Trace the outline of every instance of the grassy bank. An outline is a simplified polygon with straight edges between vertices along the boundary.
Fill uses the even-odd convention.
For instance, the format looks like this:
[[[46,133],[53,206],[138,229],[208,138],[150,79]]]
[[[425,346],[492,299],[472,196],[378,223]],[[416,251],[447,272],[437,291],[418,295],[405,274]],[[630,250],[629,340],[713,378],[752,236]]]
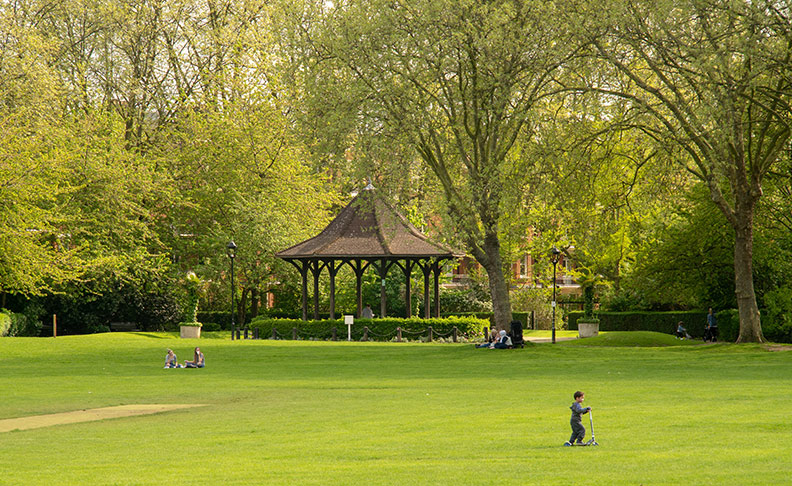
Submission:
[[[792,466],[786,439],[790,431],[785,393],[792,380],[792,352],[770,352],[759,346],[697,345],[651,334],[607,334],[590,340],[528,345],[525,349],[508,351],[476,350],[472,345],[270,341],[180,340],[169,334],[118,334],[42,339],[0,338],[0,419],[115,405],[162,403],[203,403],[205,407],[159,414],[11,432],[0,435],[0,483],[77,485],[242,484],[560,484],[782,484]],[[586,404],[594,408],[598,448],[561,448],[569,433],[569,407],[576,389],[587,392]],[[183,361],[198,343],[206,353],[207,369],[161,369],[167,347],[172,347]]]

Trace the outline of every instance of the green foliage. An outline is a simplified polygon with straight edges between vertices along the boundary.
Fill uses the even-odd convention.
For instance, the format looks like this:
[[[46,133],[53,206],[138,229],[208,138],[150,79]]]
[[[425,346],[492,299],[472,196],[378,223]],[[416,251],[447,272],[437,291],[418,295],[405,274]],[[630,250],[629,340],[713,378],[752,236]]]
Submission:
[[[197,316],[199,301],[202,295],[206,293],[207,284],[193,272],[191,271],[187,273],[184,279],[184,283],[186,294],[184,304],[184,322],[191,323],[197,323]]]
[[[204,322],[206,323],[202,323],[202,331],[205,332],[214,332],[221,331],[223,327],[219,324],[211,322]]]
[[[390,340],[394,338],[397,328],[401,328],[404,340],[413,340],[426,334],[428,327],[432,327],[434,333],[446,335],[451,332],[455,326],[461,335],[473,336],[480,334],[483,328],[490,326],[489,321],[473,317],[462,317],[435,318],[427,319],[412,318],[408,319],[395,318],[356,319],[352,329],[352,340],[361,340],[364,334],[364,326],[369,328],[369,340]],[[293,329],[296,328],[300,339],[312,338],[323,340],[331,339],[335,327],[339,341],[347,338],[347,328],[343,319],[318,321],[304,321],[297,319],[276,319],[262,316],[253,319],[250,324],[250,328],[258,328],[262,338],[271,337],[274,328],[283,339],[291,339]]]
[[[645,301],[650,308],[657,309],[702,308],[711,306],[716,308],[735,307],[733,254],[734,234],[720,212],[710,202],[705,188],[698,184],[668,210],[664,221],[660,221],[651,232],[647,232],[647,240],[642,251],[638,254],[633,271],[621,281],[624,291]]]
[[[10,312],[5,309],[0,309],[0,337],[8,336],[12,323]]]
[[[715,313],[719,329],[719,340],[726,342],[735,342],[739,335],[740,324],[739,311],[736,309],[729,309]]]
[[[682,321],[690,334],[695,337],[702,337],[706,321],[706,312],[691,311],[681,312],[598,312],[597,317],[600,323],[600,331],[651,331],[672,334],[676,331],[677,322]],[[570,331],[578,329],[577,323],[584,318],[584,312],[574,311],[568,314],[568,323]],[[720,326],[720,317],[718,322]]]
[[[478,299],[476,294],[473,290],[465,288],[466,289],[441,289],[440,294],[440,309],[445,314],[453,314],[462,312],[471,313],[492,312],[492,306],[491,302],[483,302]]]
[[[792,343],[792,288],[787,287],[783,287],[776,290],[765,293],[764,298],[765,309],[762,313],[761,318],[763,333],[768,340],[775,342]]]
[[[553,310],[551,305],[552,297],[552,286],[546,287],[529,287],[525,286],[512,290],[511,300],[514,309],[513,314],[514,318],[520,320],[523,324],[524,328],[528,326],[530,322],[530,313],[534,312],[534,329],[552,329],[552,322]],[[559,329],[563,326],[563,314],[560,306],[556,308],[556,328]]]
[[[324,5],[314,1],[288,10],[291,56],[300,62],[291,69],[306,88],[308,103],[304,109],[314,118],[320,113],[323,125],[335,128],[319,135],[348,140],[355,154],[364,151],[360,161],[367,164],[365,138],[404,139],[431,174],[443,202],[439,213],[448,237],[466,248],[488,273],[493,310],[500,325],[507,325],[510,309],[504,258],[511,259],[514,240],[521,241],[525,231],[515,231],[528,206],[523,202],[532,176],[543,177],[538,158],[525,156],[523,144],[529,143],[541,119],[545,96],[555,89],[555,73],[568,54],[564,22],[552,22],[560,13],[551,2],[500,3],[447,0],[420,0],[405,4],[379,0]],[[401,171],[405,163],[397,156],[389,164]],[[338,119],[345,119],[343,138],[336,130]]]

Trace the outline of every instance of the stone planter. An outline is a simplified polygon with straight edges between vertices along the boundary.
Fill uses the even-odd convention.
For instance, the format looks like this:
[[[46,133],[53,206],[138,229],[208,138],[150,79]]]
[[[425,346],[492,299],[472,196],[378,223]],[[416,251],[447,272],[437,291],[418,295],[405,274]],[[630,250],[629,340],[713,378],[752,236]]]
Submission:
[[[599,327],[599,320],[578,320],[577,324],[579,333],[579,338],[583,338],[594,337],[598,335]]]
[[[201,332],[201,326],[180,326],[180,338],[187,339],[199,339]]]

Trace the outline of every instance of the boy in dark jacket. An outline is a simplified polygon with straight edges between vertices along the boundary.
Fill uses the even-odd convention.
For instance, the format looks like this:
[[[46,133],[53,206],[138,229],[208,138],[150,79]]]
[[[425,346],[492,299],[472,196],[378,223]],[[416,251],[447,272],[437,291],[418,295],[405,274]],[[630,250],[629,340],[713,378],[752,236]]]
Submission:
[[[576,391],[574,394],[574,401],[570,408],[572,412],[570,423],[572,430],[572,434],[569,441],[564,444],[565,446],[584,445],[583,440],[585,436],[585,429],[582,423],[582,415],[591,411],[591,407],[587,407],[583,408],[581,405],[585,398],[585,394],[581,391]]]

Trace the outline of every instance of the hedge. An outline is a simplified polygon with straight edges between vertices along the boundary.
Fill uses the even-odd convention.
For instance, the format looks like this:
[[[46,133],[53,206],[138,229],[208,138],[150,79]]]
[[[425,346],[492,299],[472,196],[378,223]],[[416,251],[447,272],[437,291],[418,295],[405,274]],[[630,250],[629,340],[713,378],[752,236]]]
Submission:
[[[423,319],[415,318],[387,318],[355,319],[352,329],[352,340],[359,340],[363,339],[364,327],[368,327],[369,331],[368,338],[372,340],[392,340],[396,333],[396,329],[400,327],[402,331],[402,339],[414,340],[426,335],[428,327],[432,327],[435,337],[450,335],[455,326],[460,334],[471,338],[483,335],[483,328],[489,326],[489,321],[473,317],[458,317]],[[336,327],[338,339],[343,340],[347,337],[347,327],[343,319],[315,321],[305,321],[297,319],[282,319],[259,316],[250,323],[250,328],[258,328],[260,338],[270,338],[274,328],[282,338],[291,339],[293,327],[297,329],[299,339],[311,339],[328,340],[332,338],[332,329]]]
[[[678,322],[682,321],[689,334],[694,337],[702,337],[706,323],[707,312],[697,311],[660,312],[639,311],[641,312],[603,312],[595,313],[595,317],[600,320],[599,330],[604,331],[652,331],[670,334],[675,334]],[[585,314],[581,311],[573,311],[568,313],[568,328],[573,331],[578,329],[577,322]],[[721,313],[717,313],[716,317],[719,324],[721,338],[726,340],[725,331],[729,324],[721,325]]]

